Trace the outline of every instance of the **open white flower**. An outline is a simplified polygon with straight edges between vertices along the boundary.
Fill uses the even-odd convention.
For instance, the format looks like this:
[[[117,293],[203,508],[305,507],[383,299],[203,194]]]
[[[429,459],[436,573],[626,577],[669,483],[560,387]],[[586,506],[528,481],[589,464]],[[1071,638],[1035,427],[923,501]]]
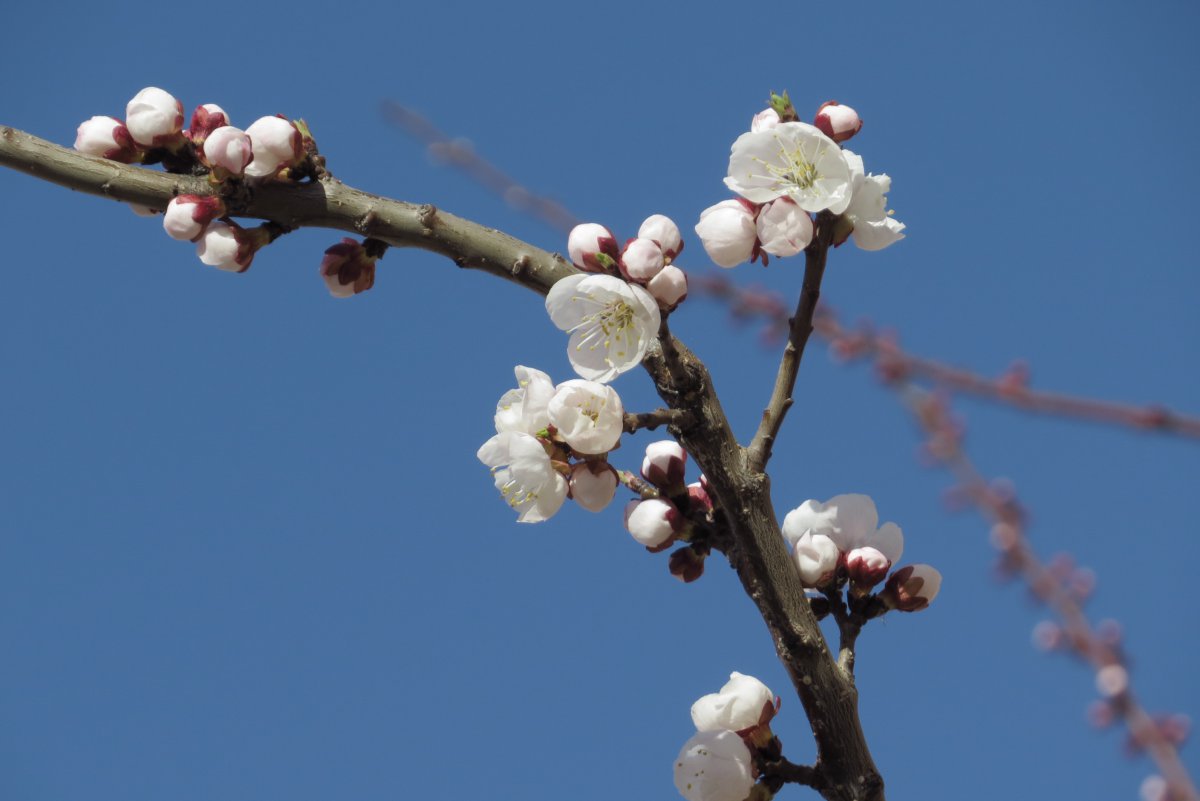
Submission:
[[[786,122],[769,129],[744,133],[733,144],[725,183],[732,190],[754,203],[765,203],[779,197],[789,197],[807,212],[816,212],[828,209],[836,214],[843,213],[851,199],[851,180],[850,169],[840,147],[814,126],[799,122]]]
[[[718,692],[703,696],[694,703],[691,709],[691,717],[698,731],[728,730],[738,732],[760,725],[765,714],[769,719],[774,713],[774,693],[758,679],[735,671],[730,674],[730,680]]]
[[[567,490],[567,481],[553,466],[542,444],[532,435],[511,431],[497,434],[481,446],[476,457],[491,469],[496,487],[509,505],[519,513],[518,522],[530,523],[543,521],[554,515],[563,504]]]
[[[509,431],[534,435],[548,426],[550,421],[547,407],[555,391],[554,383],[547,374],[536,369],[519,365],[513,368],[518,386],[507,391],[498,401],[494,418],[497,433]]]
[[[843,555],[859,547],[871,547],[883,554],[893,565],[897,563],[903,551],[903,535],[899,526],[891,521],[877,528],[879,519],[875,504],[869,496],[861,494],[842,494],[834,497],[823,503],[810,499],[786,515],[782,528],[785,538],[794,546],[806,532],[829,537]]]
[[[547,410],[550,423],[557,429],[557,433],[572,449],[581,454],[596,455],[606,453],[615,448],[623,431],[624,412],[621,400],[615,390],[605,384],[583,379],[572,379],[559,384],[549,402]]]
[[[869,175],[865,173],[862,157],[845,149],[844,155],[851,172],[853,197],[844,214],[854,223],[852,237],[859,248],[870,251],[881,250],[904,238],[905,225],[894,218],[886,207],[887,202],[886,195],[890,190],[890,178],[887,174]]]
[[[546,299],[546,309],[556,326],[570,334],[568,357],[577,373],[585,379],[606,383],[640,363],[650,343],[657,334],[660,322],[660,312],[656,300],[642,287],[630,284],[614,276],[599,274],[569,276],[558,281],[550,290]]]
[[[744,801],[754,784],[751,754],[742,739],[731,730],[699,732],[685,743],[676,760],[674,767],[674,780],[677,790],[689,801]]]

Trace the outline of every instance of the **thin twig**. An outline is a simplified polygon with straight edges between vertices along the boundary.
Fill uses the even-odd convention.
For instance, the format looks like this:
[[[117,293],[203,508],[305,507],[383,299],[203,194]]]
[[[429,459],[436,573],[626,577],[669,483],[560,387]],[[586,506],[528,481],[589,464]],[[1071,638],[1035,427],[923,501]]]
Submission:
[[[688,410],[660,408],[652,412],[638,413],[625,413],[624,418],[624,432],[633,433],[641,429],[654,430],[663,425],[679,427],[686,427],[694,422],[694,414]]]

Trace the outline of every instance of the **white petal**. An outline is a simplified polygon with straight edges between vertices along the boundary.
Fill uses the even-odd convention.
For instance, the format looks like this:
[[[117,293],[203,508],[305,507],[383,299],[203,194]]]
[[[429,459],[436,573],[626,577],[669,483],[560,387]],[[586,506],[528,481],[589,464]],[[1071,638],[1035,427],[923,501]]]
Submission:
[[[903,552],[903,536],[901,528],[893,522],[888,522],[881,526],[871,539],[870,546],[875,548],[883,554],[893,565],[898,564]]]

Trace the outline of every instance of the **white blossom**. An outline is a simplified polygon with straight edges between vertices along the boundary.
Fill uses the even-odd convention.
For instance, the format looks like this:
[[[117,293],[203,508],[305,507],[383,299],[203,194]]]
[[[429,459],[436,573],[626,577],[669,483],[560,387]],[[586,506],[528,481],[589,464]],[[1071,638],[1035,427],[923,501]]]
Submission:
[[[143,146],[166,146],[181,137],[184,115],[182,103],[169,93],[157,87],[147,87],[138,92],[127,104],[125,124],[134,141]]]
[[[903,537],[901,529],[894,523],[889,522],[878,528],[878,514],[873,500],[864,494],[842,494],[823,502],[808,500],[787,514],[782,527],[785,538],[793,545],[807,531],[828,536],[844,555],[859,547],[870,546],[881,552],[893,565],[898,562],[903,550]]]
[[[572,379],[558,385],[547,406],[549,421],[556,429],[556,434],[579,454],[596,455],[606,453],[616,447],[623,430],[624,409],[620,398],[614,389],[599,382],[583,379]]]
[[[839,146],[813,126],[799,122],[785,122],[767,130],[742,134],[733,145],[725,184],[735,192],[754,203],[764,203],[779,197],[790,197],[805,211],[816,212],[828,209],[837,214],[843,213],[851,198],[851,178],[848,165]]]
[[[790,257],[802,252],[811,242],[814,230],[812,220],[808,213],[799,208],[790,198],[781,197],[764,206],[759,212],[756,222],[757,234],[762,250],[771,255],[782,257]]]
[[[477,458],[491,469],[495,485],[505,500],[518,514],[518,522],[530,523],[543,521],[556,514],[566,497],[567,481],[554,467],[545,449],[537,438],[525,433],[508,431],[496,434],[479,448]]]
[[[519,365],[513,368],[518,387],[508,390],[498,401],[494,418],[495,428],[498,433],[510,431],[535,435],[540,431],[547,428],[550,422],[547,407],[556,390],[553,382],[545,372],[532,368]]]
[[[660,320],[659,305],[646,290],[614,276],[600,274],[570,275],[558,281],[550,290],[546,299],[546,309],[556,326],[570,334],[568,357],[577,373],[584,378],[605,383],[640,363],[651,341],[657,336]]]
[[[258,119],[244,131],[252,141],[253,159],[246,167],[245,174],[251,177],[261,177],[274,176],[282,169],[296,165],[303,156],[303,142],[299,130],[289,121],[280,117],[270,116]]]
[[[695,228],[704,248],[714,263],[723,268],[731,268],[749,260],[754,252],[757,236],[754,212],[743,202],[731,199],[719,203],[704,210]]]
[[[689,801],[744,801],[754,785],[751,754],[742,739],[731,730],[699,732],[685,743],[676,760],[674,768],[674,781],[677,789]]]
[[[765,716],[769,720],[774,712],[774,693],[755,677],[733,672],[729,680],[718,692],[703,696],[692,705],[691,717],[698,731],[713,731],[726,730],[741,732],[760,724]]]
[[[886,175],[866,175],[861,157],[848,150],[843,152],[850,169],[853,186],[853,196],[849,205],[845,210],[845,215],[854,225],[852,236],[858,248],[870,251],[881,250],[904,238],[903,232],[906,226],[895,219],[887,208],[886,194],[890,191],[890,177]]]
[[[803,586],[814,588],[823,587],[835,578],[840,556],[839,548],[829,536],[806,530],[794,543],[793,557],[798,569]]]

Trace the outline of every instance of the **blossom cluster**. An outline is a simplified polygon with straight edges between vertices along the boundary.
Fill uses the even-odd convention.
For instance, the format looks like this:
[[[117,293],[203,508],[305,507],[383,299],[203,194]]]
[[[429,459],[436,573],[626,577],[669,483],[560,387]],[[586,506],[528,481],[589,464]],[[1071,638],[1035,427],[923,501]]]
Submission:
[[[197,105],[186,128],[183,102],[159,87],[145,87],[128,102],[124,119],[108,116],[93,116],[78,127],[74,148],[80,152],[125,163],[161,164],[172,173],[207,174],[215,192],[210,195],[183,194],[171,199],[165,210],[136,208],[137,212],[152,215],[163,212],[163,228],[171,238],[194,243],[201,263],[231,272],[243,272],[249,268],[256,253],[284,230],[271,224],[247,229],[231,219],[225,199],[238,182],[257,183],[274,180],[295,180],[311,173],[315,145],[305,125],[278,115],[261,117],[244,130],[232,125],[228,113],[215,103]],[[375,262],[382,253],[381,245],[346,239],[327,250],[319,272],[333,297],[349,297],[373,286]]]
[[[759,777],[755,756],[768,759],[780,757],[781,745],[770,729],[770,723],[779,709],[779,700],[761,680],[733,671],[729,681],[718,692],[703,696],[692,705],[691,716],[697,731],[683,746],[674,764],[674,779],[677,790],[689,801],[744,801]]]
[[[831,241],[836,247],[851,237],[861,249],[880,250],[903,238],[904,225],[895,220],[885,206],[891,179],[886,175],[867,175],[861,157],[839,145],[859,132],[863,124],[853,109],[830,100],[819,109],[812,125],[798,121],[787,97],[774,97],[772,106],[753,117],[750,130],[733,143],[725,184],[741,197],[720,202],[703,211],[695,229],[712,261],[728,269],[746,261],[793,256],[808,248],[816,232],[812,214],[826,213],[833,228]]]
[[[680,541],[688,543],[672,553],[669,565],[670,573],[685,582],[695,581],[703,574],[705,560],[711,551],[711,546],[700,534],[699,529],[712,521],[713,505],[703,475],[698,482],[686,483],[687,452],[675,440],[663,440],[648,444],[641,466],[641,476],[655,490],[627,503],[624,515],[624,526],[634,539],[653,553],[662,552]]]
[[[848,582],[852,606],[858,605],[876,615],[891,609],[908,612],[924,609],[937,595],[941,581],[941,574],[931,566],[922,564],[905,566],[888,575],[889,570],[898,562],[903,551],[903,533],[899,526],[891,522],[879,526],[878,512],[872,498],[861,494],[843,494],[823,502],[808,500],[787,514],[781,532],[793,550],[793,557],[804,586],[824,592],[833,591]],[[871,596],[872,589],[887,576],[885,587],[877,596]]]

